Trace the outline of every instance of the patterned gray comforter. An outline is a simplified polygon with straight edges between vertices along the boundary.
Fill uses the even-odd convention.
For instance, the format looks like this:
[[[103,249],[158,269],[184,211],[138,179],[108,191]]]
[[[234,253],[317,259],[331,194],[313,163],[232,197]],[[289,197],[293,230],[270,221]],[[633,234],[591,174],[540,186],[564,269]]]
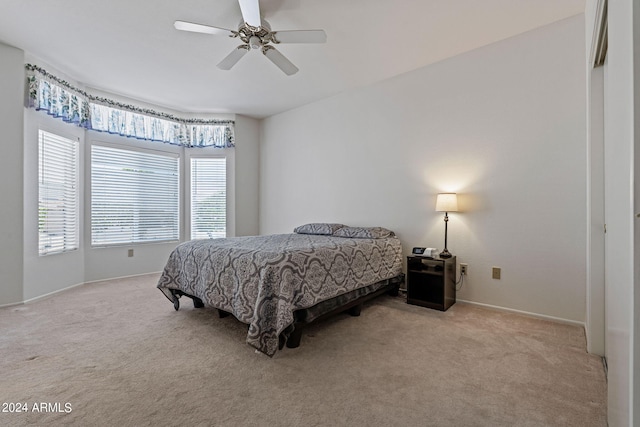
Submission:
[[[361,287],[395,277],[402,273],[402,251],[400,241],[395,237],[375,239],[349,238],[321,235],[297,234],[276,235],[190,241],[179,245],[171,254],[157,286],[171,300],[171,289],[176,289],[201,299],[207,305],[231,313],[239,320],[250,325],[247,338],[247,343],[271,357],[277,351],[279,334],[294,322],[294,311],[310,307],[318,303]]]

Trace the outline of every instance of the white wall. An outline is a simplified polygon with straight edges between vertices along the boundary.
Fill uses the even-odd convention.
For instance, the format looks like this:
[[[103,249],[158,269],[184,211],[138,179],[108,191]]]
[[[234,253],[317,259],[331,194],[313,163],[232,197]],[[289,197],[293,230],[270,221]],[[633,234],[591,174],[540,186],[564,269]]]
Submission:
[[[434,211],[436,192],[458,191],[463,212],[450,214],[448,248],[469,266],[469,277],[459,295],[461,299],[575,321],[584,322],[585,302],[585,240],[586,218],[585,177],[586,173],[584,35],[583,16],[577,16],[365,88],[343,94],[265,119],[262,125],[261,154],[260,233],[290,232],[296,225],[310,221],[334,221],[354,225],[380,225],[395,230],[401,239],[406,253],[414,246],[443,247],[443,215]],[[491,280],[491,266],[502,267],[502,280]]]
[[[235,134],[237,142],[235,150],[236,158],[236,170],[235,183],[237,191],[235,200],[236,224],[235,235],[240,236],[255,235],[259,234],[259,159],[260,155],[259,138],[259,120],[239,115],[236,118]]]
[[[0,43],[0,120],[2,156],[0,156],[0,193],[1,197],[0,210],[0,285],[0,306],[17,302],[23,299],[22,273],[23,269],[23,187],[22,183],[23,165],[23,120],[24,86],[18,82],[24,82],[24,53],[20,50]]]

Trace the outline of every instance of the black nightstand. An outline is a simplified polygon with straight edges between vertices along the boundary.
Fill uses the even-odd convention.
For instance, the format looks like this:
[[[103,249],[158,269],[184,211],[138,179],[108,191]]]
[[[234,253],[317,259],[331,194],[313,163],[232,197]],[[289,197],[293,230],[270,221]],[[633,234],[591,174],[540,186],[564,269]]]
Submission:
[[[407,303],[444,311],[456,302],[456,289],[455,285],[456,269],[456,256],[449,258],[407,256]]]

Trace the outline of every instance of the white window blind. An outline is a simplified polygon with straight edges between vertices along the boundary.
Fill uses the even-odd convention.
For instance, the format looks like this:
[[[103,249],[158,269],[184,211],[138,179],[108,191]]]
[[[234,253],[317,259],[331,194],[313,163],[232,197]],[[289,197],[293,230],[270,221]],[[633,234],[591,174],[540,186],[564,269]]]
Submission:
[[[191,158],[191,239],[222,238],[226,237],[226,160],[223,156],[214,158]]]
[[[91,153],[91,243],[96,246],[179,240],[179,158],[170,154],[153,154],[92,144]]]
[[[40,130],[39,135],[39,215],[38,221],[39,241],[39,254],[44,255],[64,252],[77,249],[79,245],[79,148],[77,142],[57,135]]]

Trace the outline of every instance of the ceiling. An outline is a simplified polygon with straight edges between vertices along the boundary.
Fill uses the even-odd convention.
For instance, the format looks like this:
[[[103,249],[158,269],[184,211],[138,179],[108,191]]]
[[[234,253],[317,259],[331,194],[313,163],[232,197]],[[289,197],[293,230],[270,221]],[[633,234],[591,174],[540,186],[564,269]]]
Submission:
[[[251,51],[230,71],[218,70],[215,65],[240,43],[228,37],[182,32],[174,29],[173,22],[177,19],[236,30],[242,16],[237,0],[63,0],[0,0],[0,42],[20,48],[83,85],[174,110],[195,113],[234,113],[259,118],[267,117],[350,89],[383,80],[556,21],[584,12],[586,0],[260,0],[261,12],[275,30],[324,29],[327,34],[327,44],[283,44],[277,48],[301,70],[289,78],[257,51]]]

